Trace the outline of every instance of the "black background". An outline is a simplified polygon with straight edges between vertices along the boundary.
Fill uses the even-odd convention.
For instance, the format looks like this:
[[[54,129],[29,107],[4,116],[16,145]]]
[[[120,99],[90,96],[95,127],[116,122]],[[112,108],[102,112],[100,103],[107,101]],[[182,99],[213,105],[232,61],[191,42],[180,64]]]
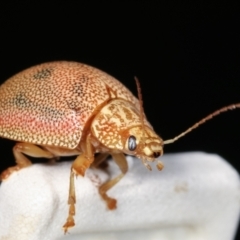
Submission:
[[[163,2],[133,1],[104,1],[83,3],[85,1],[59,3],[47,2],[43,4],[35,2],[17,2],[6,5],[0,4],[0,81],[2,82],[14,74],[26,68],[39,63],[55,60],[72,60],[86,63],[99,68],[114,76],[125,84],[136,95],[137,91],[133,77],[137,76],[141,83],[145,113],[157,132],[165,139],[173,137],[209,113],[223,106],[231,103],[240,102],[240,50],[239,9],[236,4],[219,3],[211,2],[206,5],[188,2],[174,3],[170,1]],[[224,114],[209,122],[174,144],[165,146],[165,153],[191,151],[202,151],[216,153],[228,160],[239,172],[240,143],[240,109]],[[14,163],[11,149],[14,143],[1,138],[1,170]]]

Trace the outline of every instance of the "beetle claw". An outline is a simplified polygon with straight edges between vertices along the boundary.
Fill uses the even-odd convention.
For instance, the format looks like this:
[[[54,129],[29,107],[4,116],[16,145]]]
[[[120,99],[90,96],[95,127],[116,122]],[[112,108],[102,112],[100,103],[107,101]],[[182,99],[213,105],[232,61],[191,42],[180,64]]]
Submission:
[[[66,234],[68,232],[68,228],[74,227],[75,226],[75,222],[74,221],[73,216],[69,216],[67,219],[66,223],[63,225],[64,234]]]
[[[108,208],[109,210],[113,210],[117,208],[117,200],[112,198],[109,198],[108,202],[107,203]]]

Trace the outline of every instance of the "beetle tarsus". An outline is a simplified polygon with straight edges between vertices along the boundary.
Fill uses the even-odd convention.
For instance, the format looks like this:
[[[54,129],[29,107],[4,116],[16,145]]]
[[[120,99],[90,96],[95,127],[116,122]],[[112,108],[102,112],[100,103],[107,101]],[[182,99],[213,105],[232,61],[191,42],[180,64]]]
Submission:
[[[75,207],[76,199],[75,192],[74,175],[75,175],[73,171],[71,171],[70,176],[69,196],[68,199],[69,209],[68,216],[66,222],[63,226],[64,233],[66,234],[68,230],[68,228],[75,226],[74,218],[75,212]]]
[[[110,210],[113,210],[117,208],[117,200],[113,198],[108,197],[106,193],[105,196],[104,200],[105,200],[107,204],[107,208]],[[103,195],[102,196],[103,198]]]
[[[160,171],[164,168],[164,164],[160,161],[158,161],[156,166],[159,171]]]
[[[68,231],[68,228],[74,227],[75,225],[74,219],[72,215],[68,215],[70,216],[68,217],[66,222],[63,226],[64,233],[65,235]]]

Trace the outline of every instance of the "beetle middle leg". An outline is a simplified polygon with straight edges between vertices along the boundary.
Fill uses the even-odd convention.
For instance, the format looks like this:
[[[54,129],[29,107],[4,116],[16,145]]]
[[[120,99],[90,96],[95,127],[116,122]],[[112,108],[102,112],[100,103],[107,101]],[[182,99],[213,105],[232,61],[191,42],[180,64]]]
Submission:
[[[69,196],[68,199],[69,211],[68,216],[66,222],[63,226],[64,232],[66,233],[68,229],[69,228],[74,226],[75,224],[74,218],[75,212],[75,208],[76,198],[75,193],[74,176],[78,176],[79,175],[84,176],[86,171],[90,166],[94,160],[94,154],[93,149],[91,144],[90,135],[86,136],[86,141],[81,144],[82,152],[74,161],[72,164],[70,176]]]
[[[95,156],[94,161],[91,165],[91,168],[98,168],[105,169],[108,165],[106,161],[106,160],[109,155],[109,153],[100,153],[99,155]]]
[[[7,168],[6,170],[1,173],[0,179],[3,180],[7,179],[13,172],[29,166],[32,164],[30,160],[23,154],[25,154],[32,157],[41,157],[50,159],[55,157],[54,156],[54,155],[48,151],[41,148],[33,144],[22,142],[18,143],[13,147],[13,153],[16,161],[16,165],[12,167]]]
[[[119,182],[125,175],[128,169],[128,164],[126,160],[125,156],[123,153],[119,153],[117,154],[111,154],[114,160],[119,167],[122,173],[118,176],[107,182],[103,184],[99,187],[99,193],[105,202],[106,202],[108,209],[112,210],[116,208],[117,200],[108,196],[106,192]]]

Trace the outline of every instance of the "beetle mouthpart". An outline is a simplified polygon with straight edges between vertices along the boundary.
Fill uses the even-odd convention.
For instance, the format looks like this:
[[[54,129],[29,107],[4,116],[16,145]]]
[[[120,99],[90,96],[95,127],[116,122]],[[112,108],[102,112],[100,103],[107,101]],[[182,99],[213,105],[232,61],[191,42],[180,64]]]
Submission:
[[[148,147],[150,146],[147,146],[143,148],[143,152],[146,156],[147,157],[148,156],[152,156],[153,151]]]
[[[151,142],[149,145],[152,151],[152,152],[157,153],[157,152],[161,154],[162,154],[163,150],[162,143],[158,142]]]
[[[145,159],[142,159],[142,162],[147,169],[151,171],[152,171],[152,169],[150,165],[149,165]]]
[[[163,154],[163,150],[162,146],[158,143],[154,142],[151,143],[146,145],[142,150],[145,156],[141,158],[144,158],[148,160],[154,161],[155,159],[159,157]]]
[[[156,166],[159,171],[160,171],[164,168],[164,164],[160,161],[158,161]]]

